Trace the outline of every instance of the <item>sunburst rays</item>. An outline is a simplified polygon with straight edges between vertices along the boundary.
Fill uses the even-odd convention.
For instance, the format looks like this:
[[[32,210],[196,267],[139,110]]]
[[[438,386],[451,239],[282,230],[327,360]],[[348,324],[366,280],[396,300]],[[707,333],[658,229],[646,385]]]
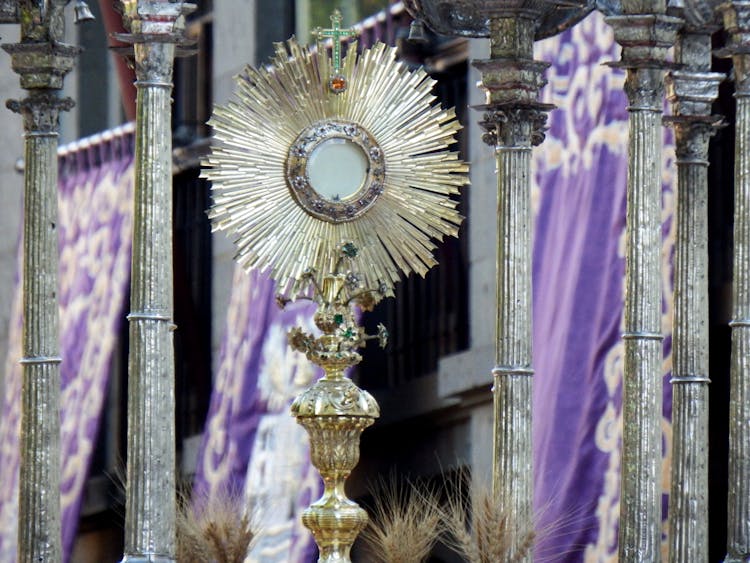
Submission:
[[[379,44],[357,56],[355,43],[351,45],[339,71],[348,84],[345,92],[334,94],[327,87],[332,68],[328,55],[309,51],[292,40],[278,45],[271,66],[256,69],[249,67],[237,78],[236,100],[215,109],[211,122],[215,140],[203,174],[212,181],[214,202],[210,214],[215,229],[232,231],[236,238],[238,262],[246,269],[269,270],[283,294],[295,296],[302,275],[309,266],[325,274],[338,259],[341,242],[352,241],[360,251],[354,265],[366,287],[384,284],[389,293],[402,274],[415,272],[423,276],[436,263],[433,253],[436,241],[447,235],[456,236],[461,219],[452,196],[467,182],[467,167],[450,148],[460,127],[453,110],[441,109],[431,91],[435,82],[422,69],[412,72],[396,60],[395,49]],[[381,151],[384,168],[382,188],[377,190],[377,200],[354,218],[323,220],[306,211],[294,197],[287,174],[287,163],[291,148],[302,132],[328,122],[346,122],[358,125],[373,137]]]

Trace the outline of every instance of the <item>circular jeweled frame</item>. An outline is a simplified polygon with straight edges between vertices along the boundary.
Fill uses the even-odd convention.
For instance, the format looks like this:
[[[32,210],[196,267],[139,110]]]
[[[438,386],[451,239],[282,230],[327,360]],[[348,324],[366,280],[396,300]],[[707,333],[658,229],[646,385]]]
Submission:
[[[290,147],[286,164],[286,178],[289,189],[293,197],[306,212],[319,219],[334,223],[339,223],[353,220],[362,215],[369,209],[383,192],[386,172],[383,152],[373,136],[361,126],[352,122],[332,119],[317,123],[303,130]],[[335,138],[344,139],[358,145],[367,157],[369,164],[366,178],[358,190],[352,195],[337,201],[330,200],[320,195],[311,184],[307,168],[309,159],[315,149],[326,141]]]

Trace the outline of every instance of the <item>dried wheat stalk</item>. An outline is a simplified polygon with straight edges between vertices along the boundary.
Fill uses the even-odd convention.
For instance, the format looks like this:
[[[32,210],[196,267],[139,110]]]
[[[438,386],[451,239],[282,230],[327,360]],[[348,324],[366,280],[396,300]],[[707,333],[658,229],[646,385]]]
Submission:
[[[177,523],[177,560],[183,563],[243,563],[256,535],[253,519],[244,503],[241,495],[224,492],[207,499],[200,499],[201,502],[192,502],[185,496],[181,497],[178,504]]]
[[[410,484],[397,481],[393,476],[386,481],[381,479],[372,489],[374,500],[368,525],[361,535],[368,547],[374,563],[421,563],[427,559],[441,532],[441,516],[435,491],[422,483]]]
[[[489,487],[478,484],[461,474],[447,494],[448,499],[442,512],[443,525],[446,531],[446,544],[469,563],[512,563],[520,561],[530,553],[533,548],[535,537],[535,532],[532,527],[519,538],[514,538],[508,515],[502,508],[498,498],[494,495]],[[469,493],[464,492],[463,483],[468,483]]]

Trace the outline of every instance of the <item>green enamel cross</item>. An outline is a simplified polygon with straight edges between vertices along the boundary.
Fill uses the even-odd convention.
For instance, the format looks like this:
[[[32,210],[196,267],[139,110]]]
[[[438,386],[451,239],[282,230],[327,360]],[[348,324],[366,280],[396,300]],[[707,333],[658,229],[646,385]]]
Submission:
[[[355,31],[351,29],[341,29],[342,16],[340,11],[337,8],[330,17],[332,24],[332,29],[327,29],[317,28],[314,32],[314,36],[319,40],[325,38],[333,38],[332,52],[334,74],[340,73],[341,61],[341,39],[356,35]]]

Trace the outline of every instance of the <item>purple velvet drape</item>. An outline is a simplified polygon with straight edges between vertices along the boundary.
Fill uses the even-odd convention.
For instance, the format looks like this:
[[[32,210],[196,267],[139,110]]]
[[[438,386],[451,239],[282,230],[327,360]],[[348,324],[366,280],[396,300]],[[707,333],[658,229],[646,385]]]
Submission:
[[[60,336],[62,394],[61,417],[61,495],[63,550],[67,562],[75,537],[83,490],[93,452],[106,391],[112,356],[123,314],[130,273],[133,174],[133,134],[122,132],[105,140],[94,141],[69,150],[60,159],[58,223],[60,257],[59,274]],[[0,562],[16,562],[21,378],[21,282],[16,282],[0,427]],[[19,272],[21,260],[19,243]]]
[[[621,341],[624,281],[624,247],[628,128],[627,100],[623,91],[624,72],[602,65],[619,59],[619,49],[601,15],[595,12],[568,32],[537,44],[536,57],[553,63],[547,74],[549,82],[543,93],[544,100],[559,107],[551,113],[546,141],[534,150],[536,219],[534,257],[534,408],[535,504],[540,519],[537,561],[604,563],[617,560],[617,544],[622,426],[621,396],[623,349]],[[664,308],[661,325],[665,336],[663,437],[665,446],[662,490],[666,509],[671,431],[671,393],[667,376],[671,368],[671,260],[674,237],[673,208],[674,161],[671,131],[665,129],[663,180],[663,280]]]
[[[313,383],[319,373],[304,356],[288,348],[286,334],[292,326],[301,326],[311,331],[313,309],[308,302],[290,304],[283,312],[275,304],[275,284],[265,275],[254,272],[247,274],[238,267],[235,272],[224,340],[196,472],[195,487],[197,498],[212,498],[230,491],[235,494],[242,491],[249,507],[257,512],[261,527],[260,536],[250,555],[249,561],[267,563],[293,563],[311,560],[313,545],[309,533],[301,524],[301,511],[320,495],[320,481],[316,471],[309,463],[308,440],[304,431],[289,414],[289,407],[294,398]]]

